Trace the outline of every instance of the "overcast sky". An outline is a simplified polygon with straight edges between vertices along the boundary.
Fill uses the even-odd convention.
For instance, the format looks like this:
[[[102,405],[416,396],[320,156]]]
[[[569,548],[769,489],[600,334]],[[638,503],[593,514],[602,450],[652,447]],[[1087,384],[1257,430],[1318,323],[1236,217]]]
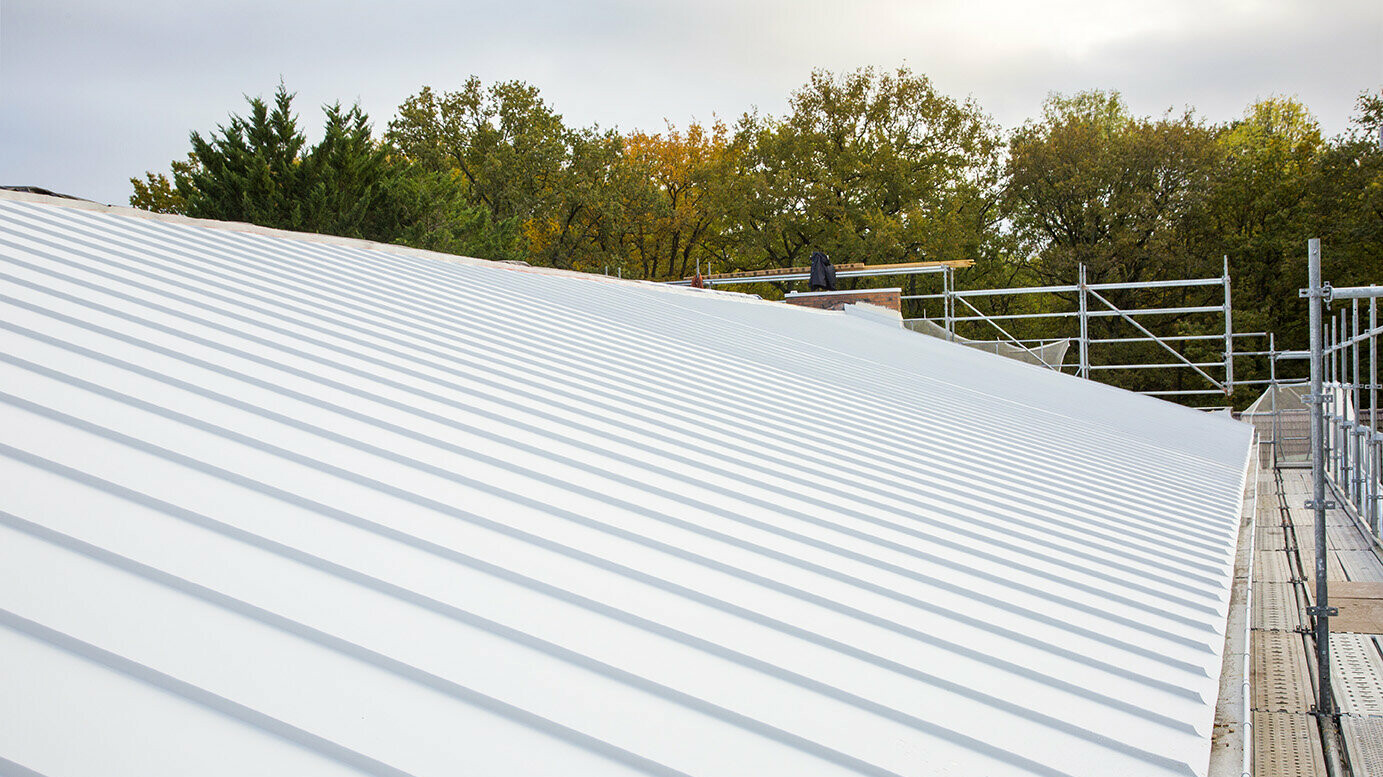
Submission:
[[[189,130],[209,130],[244,107],[243,95],[270,95],[281,77],[297,97],[309,136],[321,126],[320,104],[361,102],[381,131],[401,101],[424,85],[454,89],[473,73],[486,81],[520,79],[536,85],[570,124],[657,130],[668,120],[734,118],[751,107],[778,114],[815,66],[840,71],[871,65],[892,69],[904,63],[955,97],[973,96],[1002,126],[1012,127],[1037,114],[1048,92],[1117,88],[1140,115],[1191,106],[1213,121],[1232,119],[1257,98],[1292,94],[1306,103],[1330,135],[1345,128],[1359,91],[1383,87],[1383,0],[977,0],[946,2],[927,0],[628,0],[358,1],[240,0],[0,0],[0,184],[39,186],[104,202],[125,203],[130,193],[128,179],[185,155]]]

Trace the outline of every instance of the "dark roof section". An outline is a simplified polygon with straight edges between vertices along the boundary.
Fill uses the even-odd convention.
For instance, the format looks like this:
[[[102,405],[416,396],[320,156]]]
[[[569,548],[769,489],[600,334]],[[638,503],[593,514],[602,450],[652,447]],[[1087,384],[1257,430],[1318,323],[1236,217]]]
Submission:
[[[10,191],[42,195],[66,199],[88,202],[93,202],[95,201],[53,191],[45,188],[33,186],[14,186],[0,185],[0,190]]]

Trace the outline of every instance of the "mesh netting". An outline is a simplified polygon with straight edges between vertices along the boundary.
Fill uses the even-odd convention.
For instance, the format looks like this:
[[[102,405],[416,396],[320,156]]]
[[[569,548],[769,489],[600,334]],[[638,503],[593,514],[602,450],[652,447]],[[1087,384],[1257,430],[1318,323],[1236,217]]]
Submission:
[[[1058,368],[1062,365],[1070,344],[1070,340],[1061,340],[1034,347],[1024,348],[1010,343],[991,341],[977,341],[958,336],[932,321],[924,319],[906,320],[904,325],[913,331],[954,342],[979,350],[1003,356],[1032,364],[1048,366]]]
[[[1310,389],[1308,384],[1291,384],[1270,387],[1241,414],[1241,420],[1252,424],[1259,433],[1259,440],[1263,448],[1260,454],[1269,455],[1271,444],[1276,433],[1278,461],[1299,462],[1309,460],[1310,450],[1310,416],[1309,409],[1303,399]],[[1274,414],[1277,419],[1275,433],[1274,426]]]

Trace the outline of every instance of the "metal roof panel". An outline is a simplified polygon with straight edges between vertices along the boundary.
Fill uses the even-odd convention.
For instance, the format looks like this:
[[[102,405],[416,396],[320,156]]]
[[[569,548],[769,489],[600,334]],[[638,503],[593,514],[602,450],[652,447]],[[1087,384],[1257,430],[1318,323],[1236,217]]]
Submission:
[[[303,774],[600,773],[708,774],[1205,774],[1250,430],[1248,426],[858,318],[735,295],[469,260],[6,195],[0,198],[0,645],[8,665],[25,667],[0,706],[0,757],[43,774],[186,773],[200,755],[224,771],[266,767]],[[149,729],[163,734],[140,747],[130,741]]]

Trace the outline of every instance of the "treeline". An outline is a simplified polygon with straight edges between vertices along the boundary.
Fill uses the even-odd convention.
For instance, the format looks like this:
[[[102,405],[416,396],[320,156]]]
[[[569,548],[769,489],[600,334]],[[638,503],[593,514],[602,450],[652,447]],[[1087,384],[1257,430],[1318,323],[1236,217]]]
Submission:
[[[363,238],[461,254],[657,280],[687,277],[693,273],[800,265],[818,247],[839,263],[972,259],[976,266],[959,274],[961,286],[1070,284],[1083,263],[1091,283],[1219,276],[1226,257],[1234,283],[1236,331],[1275,330],[1289,348],[1305,339],[1297,290],[1305,279],[1305,239],[1323,237],[1329,274],[1336,283],[1377,282],[1383,275],[1383,93],[1361,94],[1351,126],[1327,139],[1304,104],[1278,96],[1250,104],[1240,120],[1212,124],[1192,113],[1134,116],[1117,93],[1094,91],[1049,98],[1040,116],[1006,132],[974,102],[939,94],[925,75],[898,71],[814,72],[780,117],[751,111],[729,125],[719,121],[647,132],[569,126],[533,86],[516,81],[486,85],[473,77],[455,92],[424,89],[406,100],[378,137],[360,108],[327,107],[321,142],[308,145],[286,88],[206,135],[193,131],[188,157],[133,182],[132,205],[152,210]],[[1141,292],[1138,304],[1202,304],[1218,290]],[[1007,328],[1018,337],[1069,336],[1071,323],[1040,319]],[[991,299],[989,311],[1069,309],[1069,300]],[[1179,387],[1189,376],[1170,370],[1166,376],[1140,379],[1139,387]],[[1213,332],[1214,322],[1191,317],[1174,325],[1180,333]],[[1189,341],[1188,358],[1214,361],[1217,344]],[[1107,356],[1116,363],[1155,354],[1131,345]],[[909,279],[908,291],[934,290],[935,279]],[[940,309],[916,303],[908,315],[936,315]],[[1095,334],[1115,334],[1119,323],[1102,319]],[[977,328],[966,334],[993,339],[998,333]],[[1135,302],[1126,292],[1110,298],[1118,305]],[[769,296],[782,290],[764,285],[754,290]]]

